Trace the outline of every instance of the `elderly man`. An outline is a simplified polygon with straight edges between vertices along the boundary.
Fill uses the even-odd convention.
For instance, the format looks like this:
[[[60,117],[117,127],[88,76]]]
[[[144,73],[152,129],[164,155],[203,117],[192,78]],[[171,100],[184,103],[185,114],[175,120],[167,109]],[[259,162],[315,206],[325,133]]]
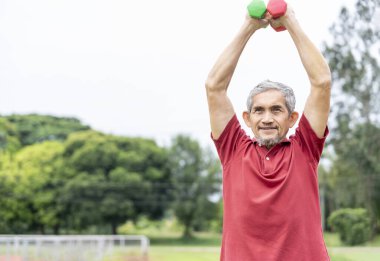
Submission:
[[[224,207],[221,261],[323,261],[330,260],[325,245],[322,232],[318,190],[317,168],[328,131],[327,124],[330,107],[330,96],[331,76],[329,68],[322,55],[303,31],[295,17],[292,7],[288,6],[286,13],[275,21],[268,13],[264,19],[254,19],[247,16],[238,34],[223,52],[209,74],[206,85],[212,136],[223,167],[223,193]],[[248,40],[260,29],[266,27],[270,22],[274,27],[285,26],[297,49],[310,82],[310,91],[302,116],[295,112],[295,97],[291,88],[283,84],[269,81],[262,82],[250,92],[247,102],[247,111],[243,112],[244,123],[252,130],[255,138],[251,139],[241,128],[230,100],[227,95],[227,90],[240,56]],[[295,135],[286,138],[289,128],[293,127],[300,116],[300,120]]]

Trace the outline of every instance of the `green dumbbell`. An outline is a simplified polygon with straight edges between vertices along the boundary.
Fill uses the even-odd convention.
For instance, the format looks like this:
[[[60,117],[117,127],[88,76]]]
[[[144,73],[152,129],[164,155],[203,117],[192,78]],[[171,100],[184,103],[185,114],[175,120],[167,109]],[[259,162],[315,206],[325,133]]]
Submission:
[[[266,10],[266,5],[264,1],[262,0],[253,0],[247,7],[249,15],[254,18],[259,19],[263,18],[265,16]]]

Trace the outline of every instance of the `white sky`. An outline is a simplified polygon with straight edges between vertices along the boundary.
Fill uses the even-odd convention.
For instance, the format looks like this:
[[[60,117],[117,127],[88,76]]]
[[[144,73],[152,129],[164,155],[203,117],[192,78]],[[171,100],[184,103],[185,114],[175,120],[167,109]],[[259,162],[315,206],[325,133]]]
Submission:
[[[168,144],[172,136],[179,133],[189,134],[206,145],[212,145],[204,85],[207,75],[220,53],[236,34],[242,24],[249,1],[233,0],[159,0],[130,1],[114,0],[0,0],[0,114],[20,113],[36,113],[75,117],[95,129],[108,133],[127,136],[140,136],[153,138],[161,144]],[[302,111],[309,86],[307,78],[292,42],[287,32],[276,33],[269,27],[253,36],[242,56],[230,86],[229,93],[239,118],[244,108],[246,97],[250,89],[259,82],[266,79],[283,82],[293,87],[297,97],[297,110]],[[343,4],[352,6],[355,0],[320,0],[316,1],[294,0],[291,3],[302,26],[319,48],[322,42],[330,37],[328,28],[337,19],[340,8]]]

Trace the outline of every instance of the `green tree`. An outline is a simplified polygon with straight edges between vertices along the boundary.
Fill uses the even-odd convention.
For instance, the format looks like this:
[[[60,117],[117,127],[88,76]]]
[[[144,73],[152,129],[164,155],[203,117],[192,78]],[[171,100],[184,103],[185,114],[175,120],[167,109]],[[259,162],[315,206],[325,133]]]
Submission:
[[[0,152],[0,160],[1,164],[0,173],[0,191],[1,195],[0,200],[0,234],[25,233],[28,229],[31,222],[32,216],[28,210],[28,202],[25,201],[25,198],[17,197],[15,193],[15,188],[18,183],[19,178],[17,174],[17,167],[13,160],[13,156],[8,152]]]
[[[197,227],[202,227],[205,221],[210,221],[216,217],[218,213],[218,204],[210,200],[210,197],[219,192],[221,187],[220,172],[220,165],[211,151],[202,149],[197,141],[185,135],[179,135],[174,137],[171,145],[169,157],[171,165],[172,176],[174,187],[174,199],[175,197],[174,210],[179,221],[183,224],[184,228],[183,237],[188,238],[192,236],[192,230]]]
[[[0,117],[0,150],[2,151],[6,150],[12,152],[14,152],[21,148],[21,146],[17,133],[16,126],[10,122],[6,119]]]
[[[87,130],[90,128],[82,124],[78,119],[72,118],[58,117],[46,115],[31,114],[29,115],[14,115],[4,116],[2,117],[11,123],[15,126],[17,133],[19,139],[22,146],[30,145],[35,143],[39,143],[48,140],[55,140],[64,141],[70,133],[83,130]]]
[[[328,60],[332,71],[333,83],[334,114],[336,115],[339,130],[335,134],[336,141],[345,139],[354,125],[370,122],[377,125],[380,123],[380,119],[379,115],[380,109],[378,105],[380,100],[380,67],[378,59],[380,45],[378,40],[380,37],[380,28],[376,19],[376,15],[380,8],[380,0],[358,0],[355,6],[355,9],[352,13],[348,8],[344,7],[340,11],[339,20],[329,29],[334,39],[331,44],[325,43],[324,53]],[[339,146],[335,148],[339,151]]]
[[[332,126],[332,137],[329,142],[333,146],[332,165],[330,173],[326,177],[328,185],[328,203],[330,211],[343,207],[365,207],[370,210],[370,214],[380,220],[380,169],[378,160],[380,156],[380,119],[379,115],[380,109],[380,67],[379,63],[380,43],[380,32],[379,21],[376,15],[380,10],[380,0],[358,0],[353,11],[346,7],[342,8],[338,20],[330,29],[333,39],[330,43],[325,43],[324,53],[328,60],[332,72],[333,82],[333,99],[332,116],[335,125]]]
[[[51,141],[28,146],[20,150],[12,157],[3,153],[2,162],[2,167],[0,173],[0,177],[2,181],[4,192],[1,202],[1,210],[2,214],[0,219],[9,232],[16,233],[34,232],[45,233],[46,229],[57,230],[60,224],[60,207],[56,202],[60,185],[58,171],[62,167],[61,155],[63,151],[63,145],[58,142]]]
[[[65,204],[72,214],[69,219],[68,223],[77,229],[92,226],[99,226],[110,225],[112,233],[116,234],[118,226],[128,220],[135,220],[140,214],[145,214],[153,218],[161,217],[168,205],[169,195],[158,185],[167,183],[170,174],[166,165],[167,159],[165,150],[158,147],[154,141],[140,138],[126,138],[103,134],[92,131],[85,131],[71,134],[65,144],[65,150],[64,154],[68,169],[74,176],[67,184],[65,188]]]
[[[36,115],[14,115],[0,118],[0,195],[0,233],[36,233],[85,232],[105,232],[106,227],[113,233],[117,233],[117,227],[128,220],[135,220],[141,215],[154,219],[161,218],[171,203],[172,198],[167,149],[160,147],[152,140],[140,138],[130,138],[107,135],[90,130],[75,119]]]
[[[358,245],[363,243],[369,240],[371,235],[370,224],[370,219],[366,209],[358,208],[359,209],[343,208],[332,213],[329,218],[328,221],[333,230],[339,233],[342,242],[348,245]]]

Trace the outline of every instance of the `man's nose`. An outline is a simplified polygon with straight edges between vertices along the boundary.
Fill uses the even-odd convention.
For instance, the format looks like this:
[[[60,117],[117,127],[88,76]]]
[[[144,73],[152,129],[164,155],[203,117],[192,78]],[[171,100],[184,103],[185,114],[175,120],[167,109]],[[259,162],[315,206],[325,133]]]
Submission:
[[[271,114],[272,113],[266,112],[263,116],[262,122],[266,124],[269,124],[273,122],[273,118]]]

